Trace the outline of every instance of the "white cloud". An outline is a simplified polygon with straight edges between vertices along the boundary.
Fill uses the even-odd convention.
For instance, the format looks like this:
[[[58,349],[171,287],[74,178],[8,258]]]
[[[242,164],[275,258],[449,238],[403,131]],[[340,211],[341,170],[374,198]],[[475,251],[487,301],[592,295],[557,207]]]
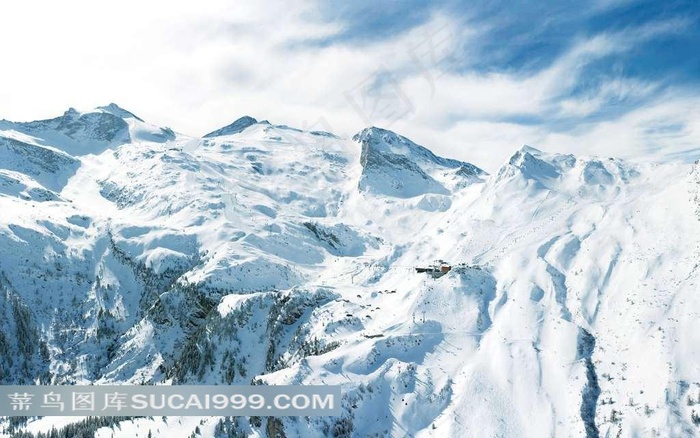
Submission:
[[[658,84],[627,78],[623,71],[581,94],[571,95],[589,64],[633,49],[637,43],[680,30],[691,23],[683,19],[660,22],[582,38],[548,67],[533,74],[453,70],[454,65],[469,66],[487,24],[465,26],[450,16],[437,14],[425,24],[393,38],[356,43],[309,44],[335,35],[341,25],[324,23],[315,3],[307,1],[231,2],[220,0],[181,2],[124,0],[119,2],[25,0],[0,4],[0,118],[27,120],[58,115],[68,107],[90,108],[114,101],[150,121],[190,134],[203,134],[246,114],[284,124],[330,130],[348,137],[363,127],[364,120],[396,130],[444,155],[469,160],[492,171],[523,143],[564,152],[602,151],[606,155],[633,155],[641,151],[677,150],[698,145],[698,125],[688,114],[697,113],[698,96],[679,89],[661,93]],[[582,119],[604,109],[611,101],[645,100],[646,106],[605,122],[589,121],[560,130],[554,122],[563,118]],[[371,88],[378,74],[384,74],[378,83],[405,111],[374,110],[359,100],[368,96],[359,85]],[[683,126],[681,130],[648,131],[649,126]]]

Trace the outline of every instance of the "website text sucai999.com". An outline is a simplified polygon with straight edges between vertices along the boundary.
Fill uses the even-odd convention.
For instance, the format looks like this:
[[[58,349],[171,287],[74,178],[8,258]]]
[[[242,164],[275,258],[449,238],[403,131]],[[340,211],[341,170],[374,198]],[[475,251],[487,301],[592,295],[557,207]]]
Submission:
[[[101,416],[120,415],[149,416],[169,415],[192,416],[223,415],[260,416],[275,415],[334,416],[340,414],[340,387],[336,386],[210,386],[125,386],[0,386],[0,416],[45,416],[82,415]]]
[[[240,394],[206,394],[202,395],[196,394],[185,395],[181,394],[157,395],[136,394],[132,396],[130,400],[132,409],[162,409],[166,408],[176,410],[205,410],[209,409],[241,411],[247,409],[257,410],[266,409],[288,410],[293,409],[303,410],[308,409],[318,409],[322,410],[333,409],[336,402],[334,394],[315,394],[311,395],[303,394],[290,395],[285,393],[274,396],[271,401],[261,394],[244,395]]]

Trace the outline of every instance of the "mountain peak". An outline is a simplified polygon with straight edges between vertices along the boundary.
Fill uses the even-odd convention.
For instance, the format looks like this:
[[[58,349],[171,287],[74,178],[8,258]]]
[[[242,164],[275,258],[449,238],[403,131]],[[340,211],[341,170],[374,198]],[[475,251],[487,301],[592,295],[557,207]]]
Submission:
[[[232,123],[224,127],[217,130],[211,132],[203,136],[204,138],[208,138],[235,134],[240,132],[253,125],[259,122],[254,118],[246,115],[246,116],[241,117]]]
[[[392,139],[400,141],[405,138],[392,131],[383,128],[379,128],[375,126],[371,126],[364,129],[353,136],[352,139],[358,142],[363,143],[367,142],[378,143],[383,138],[388,140]]]
[[[529,178],[537,179],[541,177],[550,178],[556,178],[559,174],[557,168],[550,162],[542,151],[528,145],[524,145],[514,153],[503,167],[499,170],[499,176],[502,177],[513,175],[518,172]]]
[[[464,163],[458,160],[440,157],[436,155],[429,149],[417,144],[409,139],[390,130],[373,126],[364,129],[353,136],[353,140],[360,143],[363,147],[363,154],[367,154],[371,151],[385,154],[398,155],[409,157],[413,160],[431,162],[442,167],[451,168],[460,168]]]
[[[526,145],[524,145],[519,149],[512,155],[508,161],[508,165],[509,164],[516,167],[522,167],[526,163],[535,159],[542,158],[543,154],[540,150],[533,147]]]
[[[73,156],[99,153],[110,147],[114,147],[131,141],[128,119],[143,121],[131,113],[119,107],[115,103],[84,112],[72,107],[66,110],[61,116],[50,119],[15,123],[13,127],[18,131],[38,138],[53,139],[53,146]],[[60,134],[64,138],[60,141],[55,141],[55,134]]]
[[[96,109],[113,115],[122,118],[133,118],[142,122],[143,120],[131,112],[122,108],[115,103],[110,103],[109,105],[97,107]]]
[[[407,138],[388,130],[372,126],[364,129],[353,137],[353,140],[360,143],[362,147],[360,160],[363,170],[358,187],[362,190],[396,197],[407,198],[429,193],[446,195],[454,189],[461,187],[468,181],[472,181],[485,174],[481,169],[468,163],[437,156],[428,149],[415,143]]]

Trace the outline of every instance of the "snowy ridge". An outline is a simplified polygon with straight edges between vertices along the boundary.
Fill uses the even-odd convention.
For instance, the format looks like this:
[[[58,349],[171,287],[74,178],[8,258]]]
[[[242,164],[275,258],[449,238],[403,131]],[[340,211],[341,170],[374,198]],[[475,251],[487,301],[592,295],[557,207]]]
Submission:
[[[256,119],[249,116],[243,116],[232,123],[224,127],[209,133],[203,136],[203,138],[217,137],[226,135],[230,135],[238,133],[251,126],[259,122]]]
[[[0,156],[3,170],[24,174],[20,178],[34,181],[49,190],[60,191],[65,185],[70,177],[77,169],[79,165],[79,161],[59,150],[21,142],[13,139],[0,137]]]
[[[160,143],[177,139],[177,135],[171,129],[156,127],[146,123],[140,118],[112,103],[86,112],[80,112],[73,108],[68,109],[63,115],[52,119],[31,122],[17,123],[5,121],[0,122],[0,136],[7,138],[18,138],[27,143],[56,148],[74,156],[80,156],[90,154],[98,154],[108,149],[124,144],[143,141]]]
[[[554,154],[523,146],[491,176],[472,164],[440,157],[394,132],[369,127],[350,139],[243,118],[200,139],[151,125],[113,104],[83,113],[72,109],[57,119],[26,123],[0,122],[0,383],[297,384],[335,384],[343,386],[343,415],[338,418],[141,418],[94,426],[97,436],[190,436],[198,426],[203,436],[265,435],[280,429],[286,437],[319,436],[691,436],[698,434],[700,394],[700,298],[698,293],[700,246],[700,173],[698,164],[628,162],[617,159]],[[34,433],[67,424],[49,416],[18,427]],[[415,272],[439,259],[450,265],[450,272],[434,276]],[[0,419],[0,436],[12,436],[6,421]]]
[[[352,138],[363,146],[360,159],[363,170],[358,187],[362,190],[384,195],[405,198],[413,197],[421,194],[432,193],[443,195],[449,194],[452,189],[463,187],[485,175],[484,171],[471,164],[435,156],[431,151],[395,133],[378,128],[372,127],[364,130]]]

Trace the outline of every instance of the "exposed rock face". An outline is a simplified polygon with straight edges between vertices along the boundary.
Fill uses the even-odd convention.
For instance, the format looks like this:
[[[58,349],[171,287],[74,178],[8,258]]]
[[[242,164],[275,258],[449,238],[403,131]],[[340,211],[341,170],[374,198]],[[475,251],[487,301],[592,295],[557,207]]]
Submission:
[[[210,138],[222,136],[236,134],[253,125],[259,122],[256,119],[249,116],[243,116],[235,121],[229,125],[214,131],[203,136],[203,138]]]
[[[354,136],[353,140],[361,144],[361,153],[360,160],[363,170],[358,186],[360,190],[402,198],[409,198],[429,193],[440,194],[448,194],[455,185],[455,179],[473,182],[484,176],[485,172],[471,164],[436,156],[429,150],[412,142],[404,137],[383,129],[372,127],[364,130]]]

